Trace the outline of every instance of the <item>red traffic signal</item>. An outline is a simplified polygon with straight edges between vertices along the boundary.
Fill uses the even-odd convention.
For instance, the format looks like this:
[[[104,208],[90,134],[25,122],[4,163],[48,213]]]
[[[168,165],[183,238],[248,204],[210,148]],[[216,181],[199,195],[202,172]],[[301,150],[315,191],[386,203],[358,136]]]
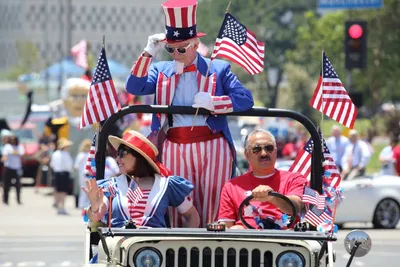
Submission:
[[[362,68],[366,68],[367,46],[367,21],[345,21],[345,38],[344,42],[345,54],[345,65],[346,69]]]
[[[352,38],[357,39],[361,37],[363,33],[363,30],[361,26],[357,24],[352,24],[354,25],[351,25],[348,31],[349,36]]]

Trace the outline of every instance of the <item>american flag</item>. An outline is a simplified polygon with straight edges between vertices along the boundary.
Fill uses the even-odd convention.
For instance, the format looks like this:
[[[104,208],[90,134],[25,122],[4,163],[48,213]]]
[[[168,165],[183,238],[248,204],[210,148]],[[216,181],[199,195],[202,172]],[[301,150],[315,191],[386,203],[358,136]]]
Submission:
[[[96,133],[95,133],[88,155],[88,157],[85,166],[85,175],[95,177],[96,175],[96,165],[95,161],[96,147]]]
[[[75,64],[85,69],[85,70],[88,69],[87,49],[87,41],[85,40],[81,40],[81,41],[71,48],[70,52],[74,59]]]
[[[109,192],[112,197],[115,197],[116,195],[116,189],[115,189],[113,180],[110,180],[107,185],[107,187],[105,191]]]
[[[144,195],[142,191],[136,182],[132,181],[131,181],[126,195],[129,200],[130,201],[131,201],[133,206],[136,206],[138,202],[142,199]]]
[[[310,138],[303,149],[299,153],[296,157],[289,170],[291,172],[298,172],[302,174],[307,177],[311,171],[311,159],[313,148],[313,142],[311,138]],[[341,177],[328,148],[324,139],[322,139],[323,153],[324,158],[323,167],[325,173],[329,173],[329,178],[325,178],[329,180],[329,185],[335,188],[341,183]]]
[[[311,170],[311,159],[313,148],[313,142],[311,138],[310,138],[302,150],[299,152],[291,166],[289,170],[291,172],[298,172],[305,176],[306,177],[310,174]]]
[[[218,56],[226,58],[233,61],[242,67],[252,75],[262,72],[264,68],[264,43],[257,41],[256,36],[242,24],[238,21],[230,14],[226,13],[212,53],[211,60],[212,60]]]
[[[323,51],[323,69],[316,88],[310,102],[311,106],[331,118],[349,128],[353,129],[357,114],[357,110],[346,90],[343,85],[329,60]]]
[[[321,195],[316,191],[309,187],[305,187],[304,192],[302,198],[303,202],[311,204],[316,205],[318,209],[323,210],[325,207],[325,195]]]
[[[325,222],[325,220],[332,221],[332,215],[330,214],[325,210],[321,210],[316,206],[314,206],[310,209],[309,209],[305,215],[305,219],[311,223],[312,225],[317,226]]]
[[[81,118],[80,128],[97,123],[103,121],[109,117],[120,109],[120,105],[118,97],[114,85],[109,68],[106,56],[105,49],[103,45],[101,52],[94,74],[92,82]]]
[[[334,160],[332,157],[324,139],[323,140],[323,153],[324,157],[323,168],[325,172],[325,173],[329,173],[329,178],[326,174],[325,176],[325,180],[326,178],[329,182],[328,185],[333,187],[336,188],[338,187],[341,181],[341,177]]]

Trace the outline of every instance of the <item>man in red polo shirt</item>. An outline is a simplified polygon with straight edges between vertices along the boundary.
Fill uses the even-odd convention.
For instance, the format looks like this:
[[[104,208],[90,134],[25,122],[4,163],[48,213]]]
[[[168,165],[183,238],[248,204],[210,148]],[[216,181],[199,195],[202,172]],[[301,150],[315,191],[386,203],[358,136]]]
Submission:
[[[284,200],[271,196],[267,196],[269,192],[274,191],[282,194],[288,197],[294,204],[298,213],[304,206],[301,198],[303,194],[304,188],[307,183],[307,179],[299,173],[293,173],[285,171],[276,170],[274,166],[276,161],[276,142],[274,136],[268,131],[261,129],[257,129],[248,134],[245,140],[245,156],[252,168],[252,171],[231,180],[225,184],[222,190],[220,200],[218,216],[218,222],[225,223],[228,228],[244,228],[239,218],[238,209],[241,203],[247,196],[250,190],[255,199],[250,203],[254,206],[259,207],[258,211],[262,218],[269,218],[274,222],[280,220],[283,214],[292,214],[291,208]],[[249,224],[256,228],[256,223],[253,216],[245,211],[244,218]]]

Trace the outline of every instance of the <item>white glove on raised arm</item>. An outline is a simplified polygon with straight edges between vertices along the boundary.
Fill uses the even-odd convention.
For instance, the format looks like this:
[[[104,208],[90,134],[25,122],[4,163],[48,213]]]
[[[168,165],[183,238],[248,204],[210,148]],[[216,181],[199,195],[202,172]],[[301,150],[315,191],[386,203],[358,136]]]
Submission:
[[[204,92],[200,92],[196,94],[194,98],[194,103],[192,106],[192,107],[197,108],[204,108],[211,111],[214,111],[214,105],[213,98],[210,93]]]
[[[148,37],[148,42],[144,50],[146,52],[153,56],[155,56],[156,52],[165,46],[165,42],[160,42],[166,38],[166,37],[165,33],[157,33],[159,34],[155,34]]]

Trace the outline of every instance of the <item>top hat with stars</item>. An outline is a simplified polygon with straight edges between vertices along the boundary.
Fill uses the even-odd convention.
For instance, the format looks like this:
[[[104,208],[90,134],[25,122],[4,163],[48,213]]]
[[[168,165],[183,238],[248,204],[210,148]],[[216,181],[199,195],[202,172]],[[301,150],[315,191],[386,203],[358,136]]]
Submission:
[[[163,9],[165,17],[166,37],[166,41],[170,43],[179,42],[198,37],[204,36],[206,33],[197,32],[196,27],[196,18],[197,0],[168,0],[161,5]]]

